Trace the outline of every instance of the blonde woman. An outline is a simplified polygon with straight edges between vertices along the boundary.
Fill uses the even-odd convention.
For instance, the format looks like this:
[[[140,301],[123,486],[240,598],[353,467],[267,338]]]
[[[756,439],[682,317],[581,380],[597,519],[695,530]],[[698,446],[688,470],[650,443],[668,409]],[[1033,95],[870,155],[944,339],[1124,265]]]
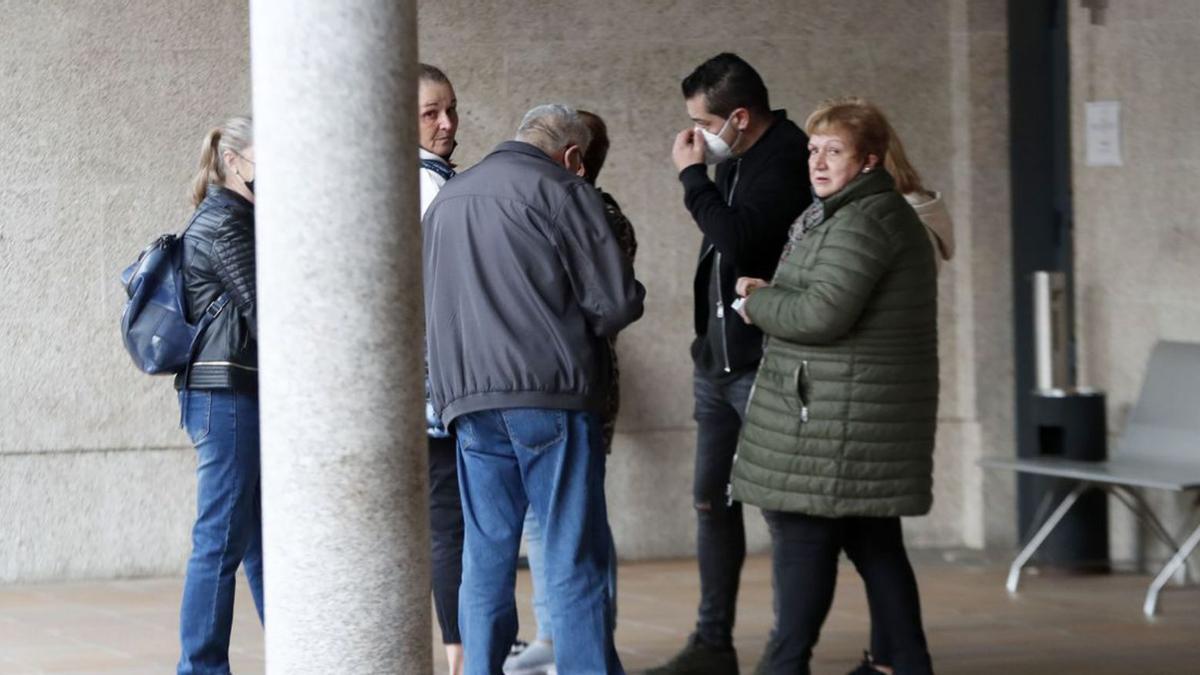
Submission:
[[[884,163],[885,170],[895,179],[897,191],[901,193],[913,208],[925,226],[930,240],[935,250],[935,261],[939,269],[944,261],[952,260],[955,250],[953,224],[940,192],[929,190],[924,186],[918,173],[909,161],[900,139],[889,125],[890,141]]]
[[[178,675],[229,673],[228,651],[232,621],[236,570],[243,567],[261,621],[263,617],[263,577],[261,535],[254,205],[255,159],[252,125],[249,117],[233,117],[207,134],[201,148],[200,166],[194,182],[192,201],[196,208],[183,235],[182,272],[190,321],[196,322],[206,310],[217,314],[200,338],[189,368],[176,377],[184,424],[197,452],[197,516],[192,532],[192,549],[185,578],[180,617],[181,654]]]

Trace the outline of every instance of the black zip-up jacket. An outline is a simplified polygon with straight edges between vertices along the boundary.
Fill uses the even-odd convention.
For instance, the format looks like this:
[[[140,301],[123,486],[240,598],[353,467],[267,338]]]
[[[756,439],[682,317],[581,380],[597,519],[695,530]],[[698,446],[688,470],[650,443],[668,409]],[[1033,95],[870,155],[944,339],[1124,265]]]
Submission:
[[[694,321],[696,336],[692,346],[692,354],[698,368],[711,377],[740,372],[756,367],[762,356],[763,334],[758,328],[745,324],[730,306],[735,298],[736,279],[743,276],[771,279],[785,244],[790,226],[812,200],[807,164],[807,135],[779,109],[770,128],[744,154],[717,165],[715,182],[709,179],[705,165],[697,164],[686,168],[678,175],[684,187],[684,202],[704,236],[694,283]],[[720,343],[722,335],[709,335],[710,314],[709,289],[713,258],[720,255],[720,293],[725,309],[723,317],[714,323],[723,327],[725,344]],[[710,352],[722,355],[715,369],[701,361],[707,340]]]
[[[225,188],[209,185],[206,197],[197,208],[183,236],[182,269],[189,320],[195,322],[222,293],[229,293],[230,301],[213,320],[201,338],[189,370],[176,376],[176,389],[232,389],[249,392],[257,392],[257,346],[254,205],[241,196]]]

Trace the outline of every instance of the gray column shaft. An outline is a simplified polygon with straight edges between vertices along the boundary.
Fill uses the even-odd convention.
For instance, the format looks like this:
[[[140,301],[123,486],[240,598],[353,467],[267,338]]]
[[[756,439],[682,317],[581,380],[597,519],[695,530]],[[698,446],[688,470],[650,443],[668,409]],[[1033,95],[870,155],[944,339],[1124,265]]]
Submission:
[[[406,675],[431,672],[427,481],[423,407],[423,328],[416,134],[416,13],[414,0],[254,0],[250,11],[257,165],[257,220],[267,672],[276,675],[402,673]]]

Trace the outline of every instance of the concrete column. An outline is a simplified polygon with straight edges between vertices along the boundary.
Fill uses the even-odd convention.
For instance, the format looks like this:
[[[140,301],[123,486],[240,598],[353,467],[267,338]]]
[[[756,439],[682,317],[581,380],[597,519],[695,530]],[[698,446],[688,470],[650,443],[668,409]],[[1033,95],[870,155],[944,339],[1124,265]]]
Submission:
[[[271,674],[414,674],[431,672],[427,482],[423,408],[423,332],[415,122],[416,20],[415,0],[252,0],[251,39],[259,203],[257,228],[262,416],[263,509],[266,575],[266,664]]]

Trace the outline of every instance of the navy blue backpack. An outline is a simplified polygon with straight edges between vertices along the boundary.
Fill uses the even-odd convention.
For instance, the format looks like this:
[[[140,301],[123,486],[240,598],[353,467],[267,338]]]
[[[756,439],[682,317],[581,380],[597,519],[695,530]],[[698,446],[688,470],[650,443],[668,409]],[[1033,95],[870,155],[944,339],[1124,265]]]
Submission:
[[[138,368],[147,374],[170,374],[183,372],[188,369],[200,336],[230,300],[227,293],[221,295],[210,305],[197,323],[189,323],[182,271],[182,237],[167,233],[142,251],[136,262],[124,270],[122,279],[129,298],[122,314],[121,331],[126,349]]]

